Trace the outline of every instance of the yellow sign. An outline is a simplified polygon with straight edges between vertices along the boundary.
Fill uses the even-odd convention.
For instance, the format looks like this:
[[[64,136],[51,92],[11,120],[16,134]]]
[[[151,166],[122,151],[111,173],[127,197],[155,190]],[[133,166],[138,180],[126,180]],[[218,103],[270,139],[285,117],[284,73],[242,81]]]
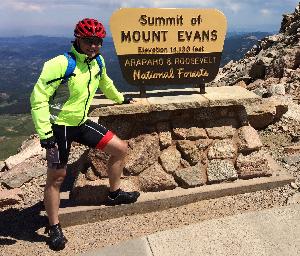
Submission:
[[[169,9],[147,8],[125,8],[117,11],[111,16],[110,25],[113,38],[123,75],[128,82],[135,85],[164,84],[201,84],[212,81],[217,74],[221,58],[226,31],[226,18],[220,11],[213,9]]]

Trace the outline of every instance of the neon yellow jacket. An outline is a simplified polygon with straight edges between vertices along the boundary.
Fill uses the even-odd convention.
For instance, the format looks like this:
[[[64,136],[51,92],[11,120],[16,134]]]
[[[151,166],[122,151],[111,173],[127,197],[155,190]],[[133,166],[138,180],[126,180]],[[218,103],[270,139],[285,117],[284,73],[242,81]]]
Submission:
[[[60,55],[46,62],[43,67],[41,74],[34,88],[30,98],[32,116],[35,127],[40,139],[45,139],[53,136],[51,123],[68,126],[78,126],[86,121],[89,108],[96,91],[98,87],[104,94],[108,98],[118,103],[122,103],[124,99],[123,95],[116,89],[112,80],[107,76],[104,60],[100,55],[103,65],[102,74],[99,74],[99,67],[95,59],[87,63],[87,55],[78,53],[72,45],[71,52],[76,56],[76,67],[74,71],[75,76],[70,77],[66,83],[61,84],[62,80],[58,80],[47,84],[50,80],[63,77],[66,71],[68,63],[67,59],[64,55]]]

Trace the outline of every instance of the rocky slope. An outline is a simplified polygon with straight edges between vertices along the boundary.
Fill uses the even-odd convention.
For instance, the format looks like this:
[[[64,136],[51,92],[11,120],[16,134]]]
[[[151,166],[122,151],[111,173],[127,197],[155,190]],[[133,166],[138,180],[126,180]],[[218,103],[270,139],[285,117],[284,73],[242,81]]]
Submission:
[[[293,99],[298,101],[300,91],[299,87],[300,75],[300,2],[294,12],[290,14],[283,15],[281,26],[278,34],[266,37],[258,41],[258,44],[253,46],[251,50],[247,52],[244,58],[236,62],[231,61],[220,70],[215,80],[209,84],[212,86],[234,85],[238,83],[253,91],[263,97],[269,97],[273,95],[283,95],[287,94],[292,95]]]

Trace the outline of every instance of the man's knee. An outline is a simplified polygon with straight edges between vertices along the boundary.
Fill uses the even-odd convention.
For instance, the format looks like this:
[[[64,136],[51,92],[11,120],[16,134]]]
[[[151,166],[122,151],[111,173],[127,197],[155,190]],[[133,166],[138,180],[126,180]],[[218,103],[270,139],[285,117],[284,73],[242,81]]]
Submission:
[[[48,169],[47,174],[47,185],[50,186],[55,186],[60,187],[60,186],[63,182],[66,175],[66,169]]]
[[[128,143],[127,142],[122,140],[122,142],[120,146],[120,154],[124,157],[127,155],[128,151]]]
[[[114,136],[112,140],[110,140],[104,149],[105,152],[113,156],[120,157],[122,158],[125,157],[128,151],[128,144],[126,141],[122,140],[115,136]]]

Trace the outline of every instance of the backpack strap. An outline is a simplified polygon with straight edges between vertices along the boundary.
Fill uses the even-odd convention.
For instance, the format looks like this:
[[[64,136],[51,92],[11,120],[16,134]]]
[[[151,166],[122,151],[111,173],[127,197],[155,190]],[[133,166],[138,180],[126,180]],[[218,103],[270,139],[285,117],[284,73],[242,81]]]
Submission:
[[[63,77],[56,78],[51,80],[46,83],[47,85],[52,83],[53,82],[57,82],[55,81],[61,80],[61,84],[66,83],[71,76],[75,76],[74,72],[76,65],[76,59],[75,55],[71,52],[67,52],[63,54],[67,59],[68,61],[68,63],[66,71]]]
[[[95,59],[96,59],[97,63],[99,67],[99,72],[97,73],[97,77],[99,75],[101,78],[103,68],[103,64],[99,54],[98,54]]]
[[[76,59],[75,55],[71,52],[67,52],[63,54],[67,58],[68,62],[68,65],[64,76],[61,83],[63,83],[67,82],[67,81],[71,76],[75,76],[75,74],[73,73],[75,69],[76,65]]]

